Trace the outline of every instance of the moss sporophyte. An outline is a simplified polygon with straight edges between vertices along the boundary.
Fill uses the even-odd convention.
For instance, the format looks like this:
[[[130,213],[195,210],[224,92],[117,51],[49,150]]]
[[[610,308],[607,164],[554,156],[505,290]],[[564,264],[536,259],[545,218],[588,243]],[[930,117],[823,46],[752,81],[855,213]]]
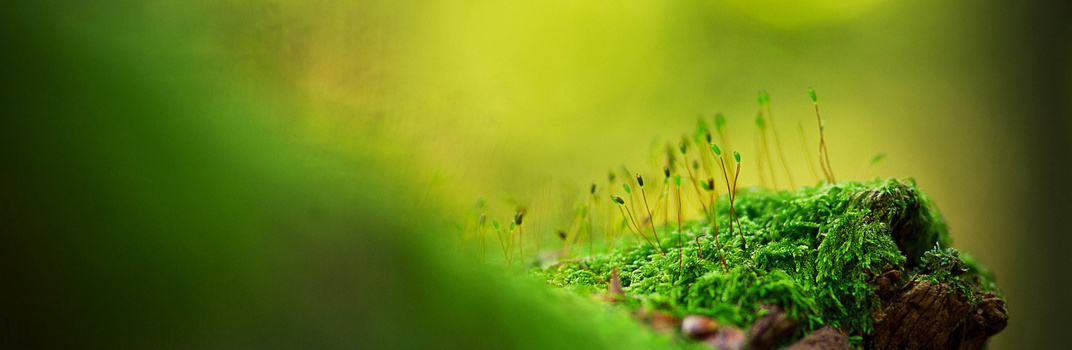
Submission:
[[[951,240],[945,222],[932,200],[910,179],[882,179],[835,182],[815,92],[809,89],[819,128],[818,158],[809,150],[802,126],[797,126],[812,175],[819,178],[812,161],[817,159],[824,182],[783,191],[759,187],[737,188],[743,161],[739,151],[724,152],[702,120],[691,140],[699,146],[692,151],[689,137],[682,137],[675,152],[670,145],[655,152],[666,155],[665,163],[654,167],[663,174],[663,187],[652,211],[643,174],[623,177],[622,188],[629,201],[614,193],[597,194],[597,183],[592,183],[584,210],[588,220],[589,256],[569,259],[567,234],[560,233],[564,254],[523,261],[520,227],[523,210],[518,211],[509,230],[500,230],[497,221],[492,221],[508,262],[513,255],[508,241],[517,224],[517,257],[536,277],[552,285],[614,302],[617,307],[633,311],[644,322],[654,322],[653,311],[680,322],[680,335],[699,339],[717,347],[762,349],[791,345],[805,337],[819,339],[832,334],[846,347],[891,348],[979,348],[1008,322],[1003,297],[993,282],[993,276],[970,257],[950,248]],[[763,146],[753,159],[765,161],[771,185],[777,183],[778,173],[765,136],[770,130],[787,184],[795,186],[773,123],[769,96],[763,91],[758,100],[761,110],[756,122]],[[593,217],[601,202],[605,250],[595,251]],[[713,120],[719,143],[729,147],[726,118],[719,114]],[[721,332],[692,333],[698,325],[720,325]],[[634,240],[621,240],[615,234],[621,230],[629,231]],[[606,188],[614,189],[616,175],[610,171]],[[690,182],[694,191],[682,191],[682,180]],[[718,181],[724,182],[726,193],[718,194]],[[662,203],[662,225],[656,225]],[[618,206],[619,221],[610,206]],[[702,212],[697,219],[690,211]]]

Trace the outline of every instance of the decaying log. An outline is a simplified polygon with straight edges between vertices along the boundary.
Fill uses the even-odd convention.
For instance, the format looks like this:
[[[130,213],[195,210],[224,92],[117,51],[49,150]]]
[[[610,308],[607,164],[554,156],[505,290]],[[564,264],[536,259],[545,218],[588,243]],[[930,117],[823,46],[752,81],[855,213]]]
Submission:
[[[761,350],[774,349],[780,340],[784,337],[791,335],[799,324],[794,320],[787,318],[784,311],[781,307],[774,305],[764,305],[762,308],[768,311],[765,315],[759,317],[751,326],[748,332],[747,341],[749,345],[749,349]]]
[[[958,294],[951,290],[949,285],[944,283],[936,283],[917,276],[897,294],[884,302],[874,329],[866,339],[870,347],[877,349],[981,349],[988,337],[1001,331],[1007,324],[1007,314],[1004,301],[991,294],[980,294],[981,301],[973,307],[968,296]]]
[[[786,350],[846,350],[850,349],[846,335],[840,331],[830,326],[825,326],[806,336],[797,342],[787,347]]]

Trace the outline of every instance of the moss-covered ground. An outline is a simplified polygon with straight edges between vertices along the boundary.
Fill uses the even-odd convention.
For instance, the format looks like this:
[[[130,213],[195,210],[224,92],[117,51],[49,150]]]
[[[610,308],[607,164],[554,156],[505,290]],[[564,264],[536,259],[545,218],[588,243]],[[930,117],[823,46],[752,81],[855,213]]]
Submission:
[[[730,231],[732,216],[726,195],[717,200],[713,208],[718,229],[717,239],[727,264],[722,266],[710,220],[705,219],[684,223],[680,234],[675,225],[659,235],[666,252],[664,256],[651,246],[631,240],[609,253],[561,262],[534,272],[549,283],[586,295],[606,292],[615,268],[627,297],[620,305],[626,309],[653,308],[678,316],[698,313],[746,329],[760,314],[761,304],[775,304],[800,323],[793,340],[824,325],[833,325],[852,335],[855,343],[871,330],[881,300],[872,282],[881,271],[900,270],[906,278],[928,278],[950,283],[971,296],[971,288],[993,290],[992,277],[971,260],[952,249],[946,224],[931,199],[922,193],[912,180],[887,179],[864,182],[825,183],[792,191],[774,191],[757,188],[741,189],[734,203],[742,232]]]

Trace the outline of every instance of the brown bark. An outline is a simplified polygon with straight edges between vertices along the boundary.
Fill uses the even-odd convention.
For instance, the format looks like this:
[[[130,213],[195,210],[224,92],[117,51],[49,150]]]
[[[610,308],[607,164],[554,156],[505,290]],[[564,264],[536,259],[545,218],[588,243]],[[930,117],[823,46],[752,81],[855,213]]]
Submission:
[[[958,294],[951,290],[949,284],[932,282],[921,278],[916,278],[897,293],[884,302],[874,329],[867,339],[869,346],[876,349],[981,349],[988,337],[1001,331],[1007,325],[1007,314],[1003,300],[991,294],[980,294],[982,301],[973,306],[968,296]]]
[[[751,326],[748,332],[747,341],[749,345],[749,349],[761,350],[774,349],[780,340],[785,337],[791,335],[796,328],[798,323],[794,320],[787,318],[784,311],[781,307],[774,305],[765,305],[763,308],[769,312],[758,318]]]
[[[850,347],[846,335],[838,330],[830,326],[825,326],[806,336],[797,342],[787,347],[786,350],[848,350]]]

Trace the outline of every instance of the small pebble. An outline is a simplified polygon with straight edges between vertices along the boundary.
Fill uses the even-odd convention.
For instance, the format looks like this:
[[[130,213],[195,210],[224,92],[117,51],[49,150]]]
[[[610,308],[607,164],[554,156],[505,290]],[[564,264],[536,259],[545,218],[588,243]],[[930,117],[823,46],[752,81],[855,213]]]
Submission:
[[[845,334],[830,326],[824,326],[818,330],[814,331],[806,336],[802,339],[786,348],[786,350],[848,350],[850,347]]]
[[[688,315],[684,317],[681,326],[681,332],[688,337],[697,339],[701,339],[713,334],[718,330],[720,326],[717,321],[709,317],[701,315]]]

